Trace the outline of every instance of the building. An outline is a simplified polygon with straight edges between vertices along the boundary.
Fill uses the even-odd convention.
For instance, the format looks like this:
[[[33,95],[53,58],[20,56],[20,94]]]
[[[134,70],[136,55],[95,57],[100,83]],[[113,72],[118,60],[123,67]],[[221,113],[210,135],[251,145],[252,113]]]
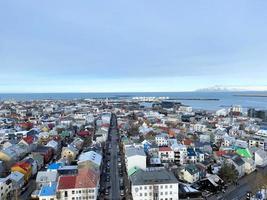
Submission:
[[[164,169],[163,170],[155,171],[147,171],[139,170],[135,172],[132,176],[130,176],[132,194],[133,200],[145,200],[143,199],[152,200],[156,199],[161,200],[159,199],[178,200],[179,198],[179,188],[178,181],[174,175],[170,172]]]
[[[58,200],[62,200],[71,199],[69,200],[76,199],[90,199],[95,200],[97,199],[99,183],[100,175],[95,172],[89,169],[83,168],[84,169],[80,169],[78,175],[73,175],[61,176],[59,179],[57,189],[57,196]]]
[[[164,133],[160,134],[155,137],[155,141],[158,146],[160,147],[164,146],[168,146],[168,134]]]
[[[20,162],[19,162],[15,164],[11,167],[11,171],[14,172],[19,172],[23,174],[24,175],[24,179],[27,183],[30,178],[32,174],[32,168],[31,164],[30,164],[26,162],[22,161]]]
[[[63,147],[61,154],[61,158],[62,158],[69,161],[70,162],[74,161],[77,156],[79,152],[78,149],[77,149],[71,145],[67,146],[69,147]]]
[[[36,180],[37,189],[43,188],[41,187],[44,186],[51,185],[53,183],[57,182],[58,178],[58,172],[56,171],[39,171],[37,175]]]
[[[144,170],[146,169],[146,155],[143,148],[139,147],[137,147],[131,146],[126,148],[125,156],[125,160],[127,172],[131,169],[135,167],[137,167]]]
[[[193,183],[197,182],[200,178],[200,172],[196,166],[197,165],[191,164],[189,165],[188,165],[183,169],[180,171],[179,175],[180,179],[185,181],[189,183]]]
[[[254,158],[256,166],[260,167],[264,167],[267,166],[267,152],[261,149],[260,149],[256,151],[254,155]]]
[[[23,187],[23,186],[25,183],[24,179],[24,175],[22,173],[18,172],[13,172],[8,176],[11,181],[12,181],[13,189],[14,190],[18,190]]]
[[[228,159],[228,162],[234,166],[238,173],[239,178],[245,175],[246,170],[245,167],[245,163],[243,159],[239,156],[234,156],[230,159]]]
[[[267,138],[262,137],[258,136],[254,136],[254,137],[249,139],[249,148],[256,147],[261,149],[265,151],[267,151]]]
[[[56,200],[57,198],[56,192],[57,190],[56,191],[57,187],[57,183],[50,183],[52,184],[42,186],[42,187],[38,195],[39,199],[42,200]]]
[[[98,152],[92,151],[87,152],[83,153],[79,156],[78,161],[78,165],[80,166],[92,164],[94,166],[98,169],[100,170],[100,167],[102,163],[102,155],[97,153]]]
[[[0,199],[6,200],[7,199],[11,199],[12,195],[12,190],[13,190],[12,186],[12,182],[9,177],[5,177],[7,178],[1,178],[0,181]]]
[[[171,148],[173,149],[174,153],[174,160],[175,164],[180,165],[182,165],[186,163],[187,153],[187,147],[185,145],[179,144],[173,144]]]
[[[162,163],[166,163],[173,162],[174,160],[174,151],[169,147],[159,147],[159,153],[158,157],[159,157]]]

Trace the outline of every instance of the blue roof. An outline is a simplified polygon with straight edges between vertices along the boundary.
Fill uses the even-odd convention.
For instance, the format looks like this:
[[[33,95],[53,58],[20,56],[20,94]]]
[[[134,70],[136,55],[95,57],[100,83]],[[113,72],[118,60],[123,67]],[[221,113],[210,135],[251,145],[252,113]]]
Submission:
[[[57,183],[52,183],[51,185],[45,186],[42,187],[39,195],[40,197],[43,196],[52,196],[56,195],[56,193]]]
[[[187,149],[188,156],[196,156],[196,152],[192,149]]]
[[[62,163],[53,163],[49,165],[48,168],[50,170],[58,170],[62,165]]]

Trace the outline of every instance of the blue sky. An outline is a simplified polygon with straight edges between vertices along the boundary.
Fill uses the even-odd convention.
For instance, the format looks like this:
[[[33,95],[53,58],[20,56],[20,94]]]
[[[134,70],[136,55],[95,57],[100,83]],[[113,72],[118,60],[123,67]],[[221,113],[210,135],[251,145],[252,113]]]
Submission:
[[[195,1],[191,0],[185,1],[174,0],[164,1],[147,0],[95,1],[81,0],[77,1],[69,0],[47,1],[29,0],[21,1],[9,0],[0,2],[0,92],[102,92],[169,91],[190,91],[215,85],[251,87],[267,86],[267,0],[229,0],[219,1],[209,0]]]

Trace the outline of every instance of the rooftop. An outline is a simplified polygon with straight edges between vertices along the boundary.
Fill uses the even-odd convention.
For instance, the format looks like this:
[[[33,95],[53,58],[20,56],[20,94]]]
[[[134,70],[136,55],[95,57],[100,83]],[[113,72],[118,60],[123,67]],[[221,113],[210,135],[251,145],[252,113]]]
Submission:
[[[133,185],[142,185],[161,184],[178,184],[178,181],[174,175],[170,172],[164,169],[163,170],[155,171],[147,171],[139,170],[130,177],[131,180]]]

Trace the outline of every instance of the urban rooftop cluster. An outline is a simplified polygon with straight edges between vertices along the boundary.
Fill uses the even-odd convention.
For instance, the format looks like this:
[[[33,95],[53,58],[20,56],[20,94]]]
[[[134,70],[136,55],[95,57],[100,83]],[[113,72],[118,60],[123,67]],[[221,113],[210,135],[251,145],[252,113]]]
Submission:
[[[4,101],[0,102],[0,199],[80,200],[102,199],[165,200],[192,199],[221,199],[244,198],[244,194],[251,199],[266,198],[267,175],[266,177],[267,155],[267,111],[252,108],[245,110],[239,105],[214,111],[195,110],[191,107],[165,98],[141,98],[130,99],[100,99],[66,100]],[[237,185],[247,183],[250,190],[242,191]]]

